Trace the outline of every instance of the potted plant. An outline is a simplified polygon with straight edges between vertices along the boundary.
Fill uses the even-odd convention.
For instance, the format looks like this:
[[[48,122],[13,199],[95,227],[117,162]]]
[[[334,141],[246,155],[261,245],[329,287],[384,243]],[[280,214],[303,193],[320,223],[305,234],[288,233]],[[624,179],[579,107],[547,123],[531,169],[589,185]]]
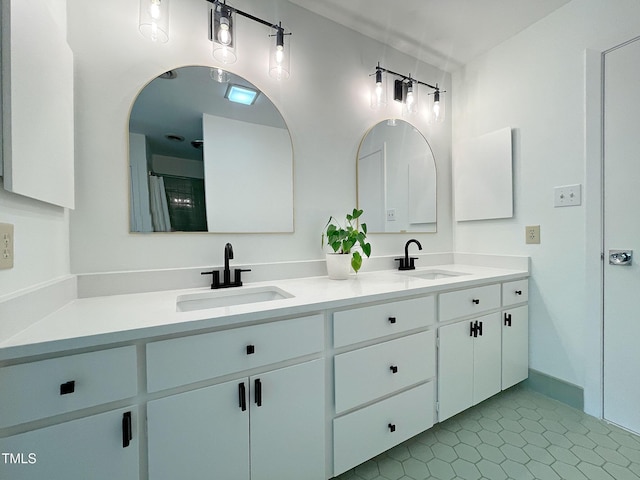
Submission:
[[[366,242],[367,227],[365,223],[359,224],[358,219],[362,215],[363,211],[354,208],[352,213],[346,215],[346,220],[344,228],[333,216],[330,216],[322,236],[322,244],[324,248],[325,241],[332,248],[333,253],[326,253],[329,278],[336,279],[347,279],[352,268],[357,274],[362,265],[363,258],[358,248],[368,257],[371,255],[371,245]]]

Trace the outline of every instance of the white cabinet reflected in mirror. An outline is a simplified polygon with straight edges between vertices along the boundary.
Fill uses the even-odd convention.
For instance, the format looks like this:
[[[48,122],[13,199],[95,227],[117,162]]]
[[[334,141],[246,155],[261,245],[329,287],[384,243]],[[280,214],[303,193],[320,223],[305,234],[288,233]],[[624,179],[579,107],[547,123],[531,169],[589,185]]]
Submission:
[[[210,67],[190,66],[173,70],[154,79],[143,88],[133,104],[129,121],[131,186],[130,199],[130,231],[135,232],[203,231],[225,233],[293,232],[293,152],[290,134],[282,115],[263,92],[242,77]]]
[[[436,168],[434,156],[430,146],[422,134],[412,125],[405,121],[397,119],[391,119],[380,122],[368,131],[360,145],[357,158],[357,177],[358,207],[363,210],[369,232],[376,233],[424,232],[436,232]]]

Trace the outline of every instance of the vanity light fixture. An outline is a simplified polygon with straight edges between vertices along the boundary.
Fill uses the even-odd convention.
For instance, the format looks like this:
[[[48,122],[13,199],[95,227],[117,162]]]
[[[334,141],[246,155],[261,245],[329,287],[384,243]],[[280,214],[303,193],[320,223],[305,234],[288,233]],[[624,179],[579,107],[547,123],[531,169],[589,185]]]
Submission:
[[[167,43],[169,36],[169,0],[140,0],[139,21],[139,29],[143,36],[155,42]]]
[[[375,68],[377,71],[369,76],[375,76],[375,83],[371,97],[371,104],[372,108],[380,108],[386,106],[386,96],[387,88],[385,78],[386,74],[396,77],[393,84],[394,100],[402,103],[402,111],[403,115],[412,115],[417,113],[419,104],[418,92],[418,86],[422,85],[434,90],[428,94],[429,96],[429,108],[428,119],[429,123],[439,123],[443,121],[445,112],[444,107],[444,99],[442,94],[446,92],[441,90],[437,83],[435,86],[418,80],[409,76],[405,75],[383,68],[379,62]]]
[[[234,84],[229,84],[226,91],[225,96],[228,100],[233,102],[238,103],[245,105],[253,105],[258,97],[258,91],[251,89],[251,88]]]
[[[285,43],[285,37],[292,34],[287,33],[280,22],[276,23],[264,20],[228,5],[225,0],[206,0],[212,4],[209,17],[209,38],[213,43],[213,57],[225,64],[231,64],[237,60],[235,30],[235,16],[239,15],[267,26],[276,32],[269,36],[275,39],[270,48],[269,75],[279,80],[288,78],[290,74],[290,59],[289,50]]]

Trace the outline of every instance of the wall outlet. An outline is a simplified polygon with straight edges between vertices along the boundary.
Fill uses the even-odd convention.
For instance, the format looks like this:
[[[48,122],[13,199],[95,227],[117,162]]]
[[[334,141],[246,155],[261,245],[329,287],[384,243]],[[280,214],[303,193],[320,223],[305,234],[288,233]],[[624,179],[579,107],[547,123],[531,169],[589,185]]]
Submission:
[[[540,228],[539,224],[534,226],[525,226],[526,241],[525,239],[526,244],[540,244]]]
[[[581,205],[581,184],[574,185],[560,186],[554,188],[554,206],[557,207],[576,206]]]
[[[396,209],[387,209],[387,221],[396,221]]]
[[[11,224],[0,223],[0,269],[9,269],[14,267],[14,226]]]

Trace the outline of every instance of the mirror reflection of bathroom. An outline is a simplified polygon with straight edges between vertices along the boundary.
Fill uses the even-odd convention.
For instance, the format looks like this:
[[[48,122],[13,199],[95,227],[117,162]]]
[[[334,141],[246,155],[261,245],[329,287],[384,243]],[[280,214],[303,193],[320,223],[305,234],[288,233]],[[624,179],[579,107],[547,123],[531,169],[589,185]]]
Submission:
[[[368,131],[361,143],[357,159],[357,177],[358,207],[366,212],[368,230],[373,233],[423,232],[436,232],[436,169],[434,156],[430,146],[424,136],[411,123],[398,119],[389,119],[381,122]]]
[[[132,232],[200,231],[245,233],[252,232],[293,232],[293,154],[290,134],[282,115],[265,94],[244,78],[220,69],[201,66],[189,66],[167,72],[150,81],[140,92],[132,107],[129,124],[131,185],[130,228]],[[270,202],[262,201],[268,195]]]

